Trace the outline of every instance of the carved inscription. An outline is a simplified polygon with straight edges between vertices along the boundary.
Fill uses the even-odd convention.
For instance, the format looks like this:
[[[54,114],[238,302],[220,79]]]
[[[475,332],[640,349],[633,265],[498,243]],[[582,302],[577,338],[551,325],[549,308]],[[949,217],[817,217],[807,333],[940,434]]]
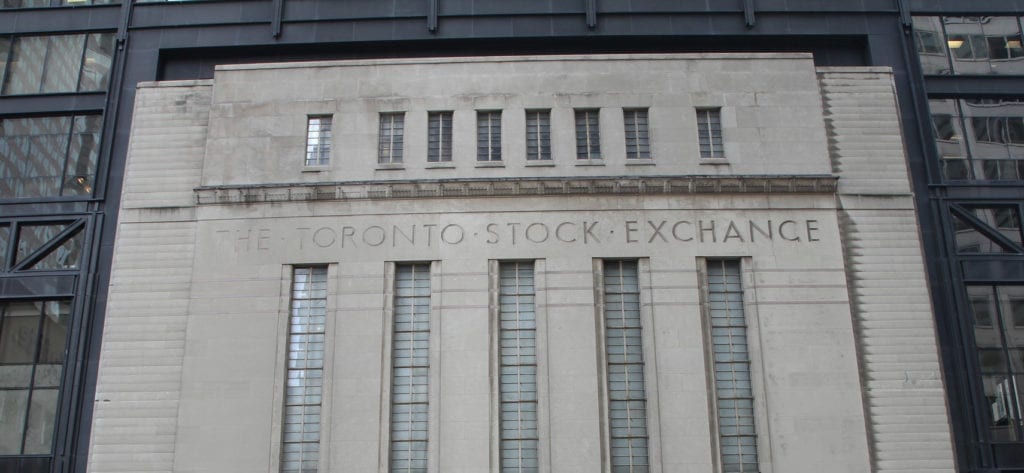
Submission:
[[[615,222],[582,219],[578,221],[544,222],[516,221],[491,222],[475,225],[452,223],[443,224],[399,223],[359,225],[340,223],[333,225],[316,225],[297,227],[289,231],[255,228],[215,231],[219,236],[231,241],[237,252],[255,252],[271,250],[274,244],[291,245],[297,249],[415,248],[431,248],[443,246],[476,245],[484,246],[493,245],[519,246],[526,245],[597,245],[609,243],[622,244],[755,244],[775,242],[810,244],[820,241],[820,222],[814,219],[739,220],[689,219],[672,220],[666,219],[624,220]]]

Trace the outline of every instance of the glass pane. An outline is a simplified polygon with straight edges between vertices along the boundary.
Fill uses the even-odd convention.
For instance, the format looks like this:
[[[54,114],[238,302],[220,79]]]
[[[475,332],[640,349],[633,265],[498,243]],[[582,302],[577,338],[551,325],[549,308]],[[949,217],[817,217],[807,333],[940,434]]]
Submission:
[[[102,124],[102,116],[98,115],[74,116],[74,127],[72,133],[65,173],[65,179],[62,195],[92,195],[100,146],[100,135]]]
[[[64,360],[67,335],[67,328],[71,310],[70,302],[64,301],[47,301],[44,306],[43,332],[40,343],[38,363],[62,364]]]
[[[33,391],[29,408],[28,423],[25,433],[25,439],[24,454],[46,454],[51,452],[54,422],[56,417],[57,404],[59,391],[55,389],[38,389]]]
[[[1024,348],[1024,330],[1020,330],[1024,327],[1024,287],[1018,286],[1001,286],[999,289],[1000,307],[1002,319],[1002,324],[1005,331],[1005,342],[1007,347],[1012,349],[1017,348]],[[1016,356],[1011,356],[1015,362],[1018,361]],[[1013,370],[1017,372],[1020,368]]]
[[[0,225],[0,270],[6,270],[7,266],[7,251],[10,240],[10,225]]]
[[[952,53],[954,71],[958,74],[1020,74],[1024,69],[1024,64],[1020,59],[1024,54],[1017,17],[977,16],[967,17],[944,17],[949,48]]]
[[[61,177],[64,169],[64,157],[66,152],[68,135],[71,125],[70,117],[62,116],[19,118],[0,120],[0,190],[5,197],[55,196],[59,193]]]
[[[24,422],[28,404],[28,390],[0,390],[0,455],[15,455],[21,453],[21,445]]]
[[[5,84],[5,72],[8,56],[9,56],[11,41],[8,37],[0,37],[0,85]]]
[[[1008,239],[1021,244],[1021,227],[1018,212],[1016,207],[967,207],[971,209],[975,217],[989,225],[991,229],[997,231]]]
[[[63,269],[77,269],[79,265],[84,239],[84,232],[80,231],[78,233],[53,250],[35,264],[28,269],[46,270]]]
[[[12,303],[4,307],[2,327],[0,325],[0,364],[31,364],[35,361],[36,347],[38,342],[40,309],[35,303]]]
[[[42,92],[46,93],[67,92],[73,92],[77,90],[85,37],[81,35],[61,35],[59,36],[49,36],[48,50],[43,73]]]
[[[40,89],[48,40],[44,35],[37,37],[21,37],[14,40],[8,71],[3,90],[3,95],[30,94],[38,93]]]
[[[924,74],[951,74],[951,69],[949,63],[948,54],[940,17],[932,17],[914,16],[913,24],[917,49]]]
[[[954,214],[953,221],[958,253],[1007,253],[1009,251],[999,244],[986,236],[980,232],[973,226]]]
[[[20,262],[50,241],[58,234],[62,231],[67,228],[68,224],[62,223],[56,224],[28,224],[19,226],[18,245],[16,262]]]
[[[114,35],[110,33],[89,34],[78,90],[82,91],[104,91],[107,86],[114,48]]]

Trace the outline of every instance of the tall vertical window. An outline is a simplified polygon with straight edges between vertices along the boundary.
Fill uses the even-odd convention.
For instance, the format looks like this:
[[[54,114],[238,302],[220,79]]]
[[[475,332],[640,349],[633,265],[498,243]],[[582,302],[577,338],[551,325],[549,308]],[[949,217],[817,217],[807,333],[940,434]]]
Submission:
[[[529,161],[551,160],[550,110],[526,110],[526,137],[527,159]]]
[[[477,111],[477,161],[501,161],[501,111]]]
[[[100,115],[17,117],[13,118],[0,118],[0,198],[75,196],[92,194],[100,145],[102,119]]]
[[[9,37],[0,39],[0,77],[2,84],[1,95],[13,95],[105,91],[107,86],[114,48],[114,35],[110,32],[85,34]]]
[[[575,111],[575,124],[577,160],[601,160],[599,124],[599,109],[581,109]]]
[[[499,293],[500,421],[500,439],[501,471],[507,473],[538,472],[538,424],[536,332],[537,328],[535,306],[534,263],[530,262],[511,262],[499,264],[500,289]]]
[[[605,357],[607,368],[607,381],[611,469],[612,473],[645,473],[649,471],[647,418],[647,401],[645,384],[638,270],[638,263],[634,261],[604,261],[603,266],[603,316],[605,340]]]
[[[974,341],[979,366],[981,390],[984,396],[983,404],[988,415],[987,427],[989,440],[995,442],[1019,441],[1024,440],[1024,423],[1022,415],[1024,379],[1024,318],[1024,286],[968,286],[969,299],[973,315]]]
[[[702,158],[724,158],[724,150],[721,124],[720,109],[697,109],[696,115],[698,130],[698,137],[700,156]]]
[[[741,281],[740,262],[736,260],[708,260],[707,265],[707,309],[715,392],[714,400],[717,416],[719,451],[723,473],[745,473],[758,471],[758,458],[756,440],[753,396],[748,351],[746,318],[744,313]]]
[[[624,119],[626,154],[626,159],[647,159],[651,158],[648,134],[648,109],[627,109],[623,111]]]
[[[430,362],[430,316],[431,308],[430,263],[397,265],[395,272],[394,305],[392,343],[391,405],[390,422],[390,471],[396,473],[426,473],[428,466],[428,417],[429,413],[428,390]]]
[[[4,413],[0,420],[0,455],[42,455],[51,454],[62,374],[71,304],[65,300],[0,303],[0,380],[0,409]]]
[[[293,275],[289,321],[286,385],[280,472],[285,473],[316,473],[319,468],[320,446],[320,432],[324,361],[327,290],[327,267],[295,267]]]
[[[404,122],[404,112],[397,112],[393,113],[381,113],[379,120],[378,149],[378,163],[383,164],[400,164],[403,160]]]
[[[307,118],[307,137],[305,166],[319,166],[328,165],[330,161],[331,148],[332,118],[330,115],[316,115]]]
[[[453,112],[449,111],[428,112],[428,162],[448,162],[452,161],[452,134]]]

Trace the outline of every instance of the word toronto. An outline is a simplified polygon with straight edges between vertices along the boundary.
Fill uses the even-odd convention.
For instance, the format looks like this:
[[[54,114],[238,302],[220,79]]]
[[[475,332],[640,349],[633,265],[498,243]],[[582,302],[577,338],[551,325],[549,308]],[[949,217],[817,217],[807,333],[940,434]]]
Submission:
[[[235,249],[242,251],[269,251],[274,241],[287,241],[298,245],[298,249],[390,247],[431,247],[475,244],[516,246],[520,245],[573,244],[580,245],[686,243],[721,243],[812,242],[820,241],[820,228],[817,220],[698,220],[625,220],[614,222],[591,220],[548,222],[523,222],[513,221],[476,224],[444,223],[401,223],[296,227],[294,233],[286,236],[271,228],[255,228],[215,231],[223,237],[234,239]]]

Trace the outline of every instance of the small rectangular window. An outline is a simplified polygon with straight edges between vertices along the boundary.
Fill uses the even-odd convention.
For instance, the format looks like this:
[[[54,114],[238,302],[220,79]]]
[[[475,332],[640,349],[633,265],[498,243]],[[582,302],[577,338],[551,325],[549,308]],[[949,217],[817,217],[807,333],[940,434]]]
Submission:
[[[575,111],[575,121],[577,160],[597,160],[601,159],[599,126],[599,109],[580,109]]]
[[[550,110],[526,110],[526,138],[527,160],[532,161],[551,160]]]
[[[430,325],[431,301],[431,272],[429,263],[399,264],[395,270],[395,280],[392,330],[390,436],[390,472],[426,472],[428,467],[429,418]]]
[[[755,427],[754,404],[747,337],[747,324],[744,312],[740,267],[739,260],[707,260],[707,323],[711,342],[710,353],[713,370],[715,401],[719,439],[719,451],[723,472],[754,473],[758,472],[758,457]]]
[[[399,164],[403,162],[404,118],[404,112],[395,112],[393,113],[381,113],[379,121],[378,164]]]
[[[305,166],[321,166],[328,165],[330,161],[332,122],[332,117],[328,115],[321,116],[309,116],[307,122],[307,141]]]
[[[296,267],[293,271],[289,324],[286,386],[280,472],[285,473],[316,473],[319,467],[320,447],[320,433],[324,364],[325,334],[327,295],[327,267]]]
[[[624,119],[626,154],[626,159],[650,159],[651,157],[648,133],[648,109],[645,108],[641,109],[627,109],[623,111]]]
[[[499,294],[499,326],[500,394],[500,439],[501,471],[509,473],[538,472],[538,445],[539,441],[537,383],[537,320],[535,306],[534,262],[509,262],[499,264],[500,287]]]
[[[478,111],[477,115],[478,161],[501,161],[501,111]]]
[[[452,161],[452,134],[453,112],[449,111],[428,112],[428,162],[448,162]]]
[[[611,472],[647,472],[649,467],[648,445],[649,441],[647,413],[647,400],[644,368],[638,261],[603,261],[603,319],[609,420]]]
[[[724,158],[724,152],[720,113],[720,109],[698,109],[696,113],[700,153],[700,158]]]

